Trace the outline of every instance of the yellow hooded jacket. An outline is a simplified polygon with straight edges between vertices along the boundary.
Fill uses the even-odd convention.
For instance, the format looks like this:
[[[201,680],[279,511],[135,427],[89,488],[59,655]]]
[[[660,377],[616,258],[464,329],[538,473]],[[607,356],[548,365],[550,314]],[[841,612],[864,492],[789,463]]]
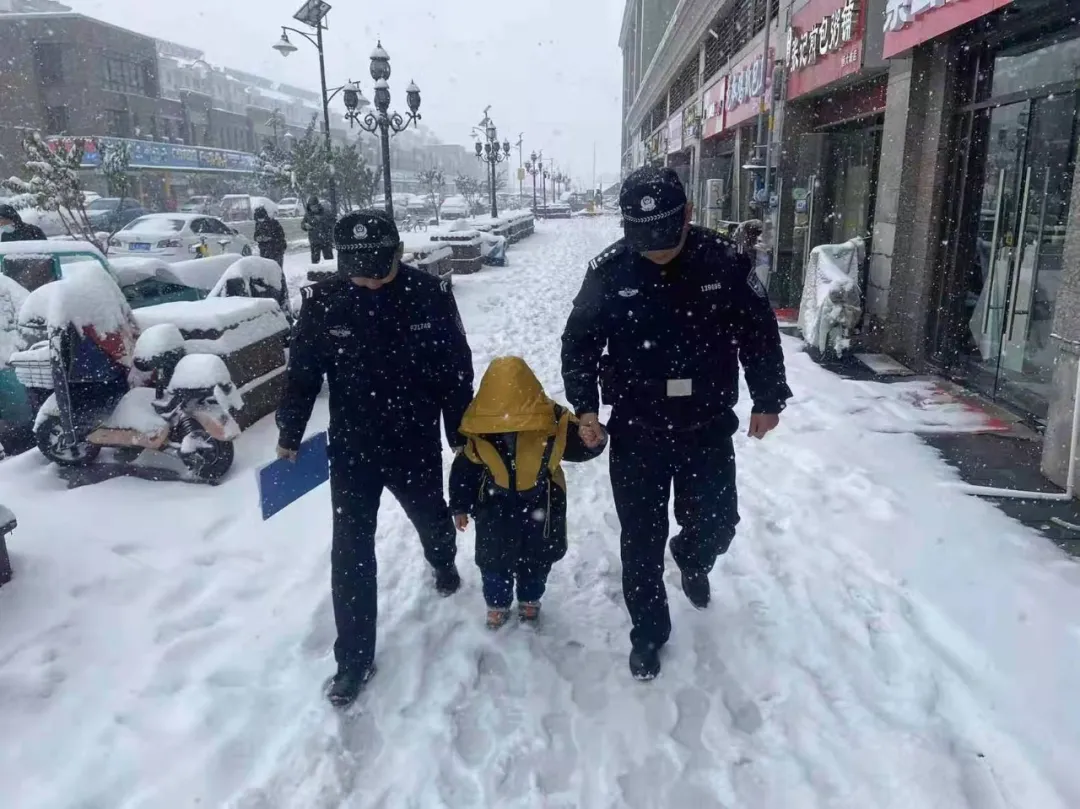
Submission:
[[[469,460],[487,468],[495,484],[504,490],[511,487],[511,472],[501,454],[485,435],[516,433],[514,469],[515,489],[522,493],[536,486],[544,459],[548,455],[548,468],[555,483],[565,491],[566,483],[561,464],[566,449],[569,426],[577,419],[546,396],[540,382],[524,360],[515,356],[494,359],[481,381],[478,393],[463,417],[460,432],[468,439],[464,452]],[[554,442],[548,453],[549,443],[553,438]]]

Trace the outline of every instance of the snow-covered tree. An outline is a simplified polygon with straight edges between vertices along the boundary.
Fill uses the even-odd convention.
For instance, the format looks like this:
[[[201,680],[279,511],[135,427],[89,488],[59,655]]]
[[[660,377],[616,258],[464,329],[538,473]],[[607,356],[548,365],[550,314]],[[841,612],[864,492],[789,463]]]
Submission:
[[[262,150],[257,156],[256,181],[259,190],[272,196],[282,196],[283,192],[293,190],[294,180],[291,156],[277,147],[274,143],[267,141]]]
[[[374,193],[376,179],[374,171],[369,167],[366,160],[359,150],[356,144],[350,144],[344,147],[335,147],[333,154],[334,171],[339,194],[339,201],[348,211],[356,207],[365,207],[370,206]]]
[[[445,198],[446,181],[443,171],[437,168],[431,168],[418,173],[417,178],[421,185],[426,189],[429,200],[435,212],[436,225],[440,224],[439,211]]]
[[[130,194],[132,184],[130,174],[131,151],[129,145],[123,141],[117,141],[99,145],[101,155],[101,171],[107,182],[110,194],[120,198],[122,202]]]
[[[475,178],[465,175],[459,174],[454,181],[459,195],[463,197],[469,205],[471,214],[477,209],[480,200],[486,193],[486,184]]]
[[[323,134],[317,127],[317,118],[313,117],[304,134],[293,146],[291,160],[294,188],[304,197],[316,196],[323,198],[328,196],[330,173]]]
[[[36,132],[23,139],[23,147],[27,159],[25,164],[29,180],[12,177],[0,183],[2,187],[17,194],[31,195],[35,207],[43,211],[56,213],[68,234],[74,238],[91,242],[105,253],[108,240],[99,238],[92,227],[86,208],[85,194],[80,175],[80,171],[86,147],[85,141],[81,139],[59,142],[53,148]]]
[[[287,128],[287,121],[280,109],[274,109],[267,118],[266,124],[273,132],[274,141],[273,142],[275,147],[279,147],[279,142],[278,137],[279,131]]]

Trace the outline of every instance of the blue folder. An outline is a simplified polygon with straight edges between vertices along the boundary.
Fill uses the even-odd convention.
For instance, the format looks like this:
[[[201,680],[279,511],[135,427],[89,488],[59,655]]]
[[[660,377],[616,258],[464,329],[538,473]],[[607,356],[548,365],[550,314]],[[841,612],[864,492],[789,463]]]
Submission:
[[[306,440],[301,446],[295,463],[281,458],[264,466],[257,470],[259,494],[263,520],[267,520],[322,484],[329,480],[328,443],[327,432],[322,432]]]

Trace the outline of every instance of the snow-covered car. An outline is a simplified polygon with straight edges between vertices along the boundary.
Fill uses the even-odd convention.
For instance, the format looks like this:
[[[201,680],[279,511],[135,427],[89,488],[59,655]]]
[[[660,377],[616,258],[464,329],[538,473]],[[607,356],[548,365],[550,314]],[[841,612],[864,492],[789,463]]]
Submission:
[[[148,255],[168,261],[181,261],[197,256],[200,248],[205,245],[209,255],[232,253],[246,256],[253,254],[253,244],[249,239],[217,218],[198,214],[168,213],[146,215],[130,223],[112,237],[109,243],[115,255]]]
[[[442,219],[451,220],[467,218],[470,214],[469,205],[465,198],[461,196],[451,196],[444,201],[440,209],[440,216]]]
[[[304,203],[299,199],[295,197],[282,198],[277,204],[278,214],[278,218],[297,218],[304,216]]]
[[[277,216],[278,210],[277,202],[265,197],[237,194],[239,195],[227,195],[223,197],[220,204],[221,210],[221,219],[226,222],[247,222],[253,220],[255,208],[263,207],[272,216]]]
[[[100,198],[89,203],[86,208],[87,214],[91,225],[96,232],[106,232],[111,233],[120,229],[132,221],[149,213],[136,200],[116,198]]]
[[[191,213],[212,214],[214,202],[210,196],[193,196],[183,203],[179,208],[179,212],[184,213]]]

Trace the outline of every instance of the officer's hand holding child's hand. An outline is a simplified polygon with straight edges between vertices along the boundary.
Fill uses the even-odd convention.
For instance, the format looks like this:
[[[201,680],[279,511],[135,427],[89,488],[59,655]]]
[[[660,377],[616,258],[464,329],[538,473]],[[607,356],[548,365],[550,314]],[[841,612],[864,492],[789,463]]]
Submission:
[[[454,516],[454,522],[456,527],[459,532],[464,532],[467,528],[469,524],[469,516],[466,514],[459,514]]]
[[[285,449],[279,445],[277,448],[276,453],[278,458],[287,460],[292,463],[295,463],[297,459],[298,453],[297,451]]]
[[[579,417],[579,434],[585,446],[591,449],[595,449],[603,444],[605,440],[605,434],[602,426],[600,425],[597,414],[593,413],[587,413]]]
[[[762,439],[770,432],[778,426],[780,418],[779,414],[752,414],[751,416],[748,434],[750,438]]]

